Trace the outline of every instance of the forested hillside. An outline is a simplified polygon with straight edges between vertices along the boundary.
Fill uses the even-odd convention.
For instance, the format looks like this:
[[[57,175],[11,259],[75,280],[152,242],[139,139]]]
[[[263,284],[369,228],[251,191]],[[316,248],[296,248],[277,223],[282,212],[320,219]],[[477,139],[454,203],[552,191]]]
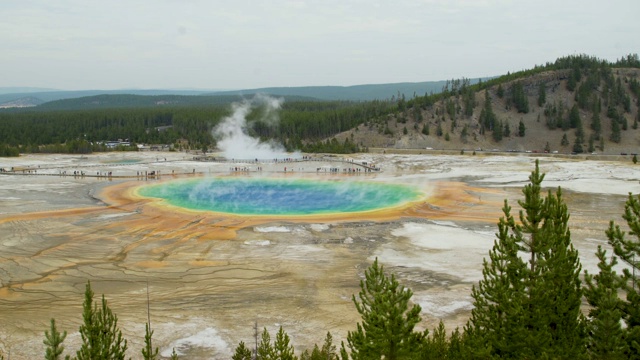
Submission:
[[[504,151],[558,152],[565,153],[636,153],[640,140],[638,101],[640,94],[640,61],[637,55],[630,55],[612,63],[584,55],[561,58],[552,63],[475,84],[468,79],[446,81],[439,93],[398,95],[384,101],[355,102],[343,101],[318,101],[297,97],[288,98],[280,111],[278,124],[261,122],[258,116],[260,109],[249,115],[248,134],[279,141],[289,150],[338,153],[364,151],[372,147],[415,149],[498,149]],[[14,155],[18,152],[84,152],[104,150],[98,142],[125,139],[134,143],[152,143],[173,144],[176,149],[212,149],[216,145],[210,129],[231,112],[229,102],[240,99],[235,95],[220,97],[164,95],[157,96],[101,95],[92,97],[51,102],[30,110],[0,111],[0,155]],[[65,110],[70,102],[75,102],[74,110]]]
[[[582,55],[562,58],[548,64],[473,85],[467,79],[453,80],[445,85],[442,92],[434,95],[397,100],[397,112],[379,118],[369,119],[357,128],[337,136],[339,140],[349,139],[364,147],[456,149],[498,149],[504,151],[518,151],[576,153],[592,152],[605,153],[635,152],[640,142],[638,100],[640,93],[640,62],[637,55],[631,55],[612,63]]]
[[[0,155],[11,156],[18,152],[59,152],[82,153],[106,150],[99,142],[122,139],[135,143],[175,145],[175,149],[210,149],[216,145],[211,130],[222,118],[231,114],[230,105],[148,107],[142,108],[95,109],[70,111],[29,111],[0,113]],[[391,103],[377,101],[361,103],[344,102],[286,101],[279,113],[280,121],[276,124],[268,124],[259,120],[260,109],[255,109],[248,117],[251,128],[247,130],[251,135],[263,138],[276,138],[292,149],[314,150],[310,146],[323,147],[315,142],[352,128],[362,123],[364,119],[379,116],[393,110]],[[352,152],[359,151],[348,142],[327,149],[336,152]]]

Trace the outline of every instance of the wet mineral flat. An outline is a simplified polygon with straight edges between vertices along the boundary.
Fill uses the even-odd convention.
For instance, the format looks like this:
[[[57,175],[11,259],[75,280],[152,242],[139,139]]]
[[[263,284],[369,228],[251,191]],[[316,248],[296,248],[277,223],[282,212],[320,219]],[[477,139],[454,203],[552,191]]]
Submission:
[[[357,293],[365,268],[376,258],[414,292],[413,302],[422,305],[422,327],[431,328],[442,319],[450,330],[465,324],[471,308],[470,288],[482,277],[481,265],[493,243],[504,198],[517,210],[522,188],[534,166],[535,158],[524,156],[423,155],[359,154],[345,160],[379,165],[381,172],[344,172],[350,162],[338,162],[339,158],[307,162],[261,164],[201,162],[184,153],[113,153],[85,156],[43,155],[0,159],[0,168],[14,169],[14,173],[0,175],[0,348],[13,359],[33,359],[44,353],[43,337],[52,317],[60,329],[70,332],[64,346],[73,353],[79,346],[83,291],[88,280],[97,295],[104,294],[129,342],[129,357],[139,358],[148,315],[154,330],[154,343],[167,358],[173,349],[190,359],[229,358],[239,341],[253,342],[254,323],[275,333],[280,325],[290,334],[297,353],[321,342],[329,330],[339,342],[360,320],[350,298]],[[201,176],[303,178],[343,181],[361,180],[414,186],[425,194],[422,200],[398,207],[359,214],[287,217],[283,216],[238,216],[178,209],[136,195],[135,187],[159,181]],[[627,193],[640,193],[640,171],[629,162],[588,161],[540,157],[540,168],[547,173],[544,184],[552,190],[560,185],[569,208],[572,237],[585,269],[596,272],[595,248],[606,243],[605,230],[610,219],[620,222]]]

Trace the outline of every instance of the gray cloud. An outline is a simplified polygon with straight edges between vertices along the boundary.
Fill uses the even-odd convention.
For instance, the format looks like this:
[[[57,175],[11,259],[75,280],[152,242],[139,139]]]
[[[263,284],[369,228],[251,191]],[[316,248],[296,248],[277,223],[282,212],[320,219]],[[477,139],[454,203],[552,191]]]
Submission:
[[[0,39],[3,49],[0,65],[3,70],[2,86],[39,86],[71,89],[136,87],[141,88],[245,88],[269,86],[340,85],[435,80],[496,75],[531,67],[568,54],[585,53],[610,60],[639,50],[640,23],[634,19],[640,11],[640,2],[633,0],[614,0],[606,6],[593,0],[539,1],[472,0],[336,1],[183,1],[169,0],[113,1],[108,4],[76,0],[51,0],[47,1],[5,0],[0,15]]]

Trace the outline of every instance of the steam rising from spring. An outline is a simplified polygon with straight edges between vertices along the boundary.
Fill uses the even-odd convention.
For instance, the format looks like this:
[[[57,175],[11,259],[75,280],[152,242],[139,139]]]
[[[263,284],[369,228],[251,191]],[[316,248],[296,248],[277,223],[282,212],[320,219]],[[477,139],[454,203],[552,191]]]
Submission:
[[[283,146],[275,141],[263,142],[259,139],[250,136],[247,131],[251,124],[247,121],[247,117],[253,109],[261,107],[264,109],[260,121],[272,126],[277,124],[279,121],[278,111],[282,105],[283,99],[278,99],[259,94],[249,100],[246,99],[241,102],[232,104],[233,111],[231,115],[222,119],[222,122],[215,127],[212,132],[213,136],[217,139],[217,146],[227,159],[279,159],[291,157],[300,157],[287,154]]]

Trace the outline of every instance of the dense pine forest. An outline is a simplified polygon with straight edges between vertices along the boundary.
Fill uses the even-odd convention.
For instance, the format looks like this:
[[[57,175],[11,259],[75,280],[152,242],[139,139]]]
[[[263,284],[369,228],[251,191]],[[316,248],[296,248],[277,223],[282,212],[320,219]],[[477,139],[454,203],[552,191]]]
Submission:
[[[536,150],[548,152],[558,148],[564,152],[582,153],[637,146],[640,87],[640,58],[635,54],[610,62],[584,55],[570,56],[558,59],[554,62],[488,80],[473,83],[468,79],[446,81],[440,92],[407,95],[399,93],[387,99],[363,102],[343,101],[318,101],[294,96],[287,99],[279,113],[280,122],[276,125],[259,121],[259,108],[250,116],[249,135],[280,141],[288,150],[343,153],[363,151],[370,147],[421,148],[500,148],[504,150]],[[216,140],[210,130],[230,113],[229,102],[239,97],[227,96],[223,99],[198,96],[137,96],[134,101],[126,95],[101,95],[76,101],[80,105],[74,110],[63,110],[62,101],[46,103],[34,108],[0,111],[0,156],[14,156],[19,153],[56,152],[81,153],[106,150],[101,142],[125,139],[134,144],[170,144],[175,149],[215,149]],[[135,107],[121,106],[130,100]],[[117,103],[119,107],[108,107]]]
[[[121,139],[140,144],[175,144],[176,149],[193,149],[212,148],[216,145],[211,131],[223,117],[230,115],[229,106],[210,106],[130,108],[62,111],[32,111],[0,113],[0,155],[13,155],[16,151],[26,153],[51,152],[84,153],[107,150],[101,142]],[[340,102],[295,101],[285,103],[279,115],[280,121],[275,125],[259,120],[260,109],[256,109],[248,118],[252,126],[248,131],[250,135],[268,139],[278,139],[291,150],[307,150],[312,152],[317,148],[325,150],[322,140],[357,126],[366,118],[379,116],[392,110],[390,103],[379,101],[358,103]],[[351,146],[331,148],[331,142],[327,142],[327,149],[336,152],[354,152],[361,150]]]
[[[398,282],[393,274],[388,274],[377,260],[366,270],[358,294],[351,297],[361,320],[340,344],[334,344],[331,332],[326,334],[322,345],[296,353],[287,332],[281,326],[273,340],[266,328],[253,339],[240,339],[232,359],[238,360],[261,359],[500,359],[640,359],[640,292],[638,288],[640,249],[640,198],[629,195],[623,213],[625,231],[612,220],[605,232],[614,254],[609,254],[600,246],[597,251],[599,272],[595,274],[583,273],[577,251],[573,246],[568,225],[569,213],[560,188],[545,194],[542,190],[543,176],[536,161],[535,167],[522,191],[524,199],[517,202],[522,211],[514,215],[510,204],[505,200],[494,244],[483,264],[483,278],[472,288],[473,310],[465,326],[448,332],[442,323],[432,331],[415,329],[422,319],[420,306],[411,302],[412,291]],[[125,359],[127,350],[142,354],[144,359],[158,359],[158,348],[153,346],[153,333],[150,322],[146,324],[145,341],[143,349],[129,349],[117,324],[117,317],[110,309],[103,295],[100,302],[94,301],[94,294],[89,281],[86,286],[79,330],[82,340],[81,348],[76,351],[74,359]],[[65,352],[64,343],[67,333],[56,328],[55,319],[51,319],[51,326],[45,333],[45,359],[60,359]],[[626,266],[619,274],[614,268],[619,261]],[[179,358],[174,349],[171,359]],[[583,308],[583,300],[589,305]]]

